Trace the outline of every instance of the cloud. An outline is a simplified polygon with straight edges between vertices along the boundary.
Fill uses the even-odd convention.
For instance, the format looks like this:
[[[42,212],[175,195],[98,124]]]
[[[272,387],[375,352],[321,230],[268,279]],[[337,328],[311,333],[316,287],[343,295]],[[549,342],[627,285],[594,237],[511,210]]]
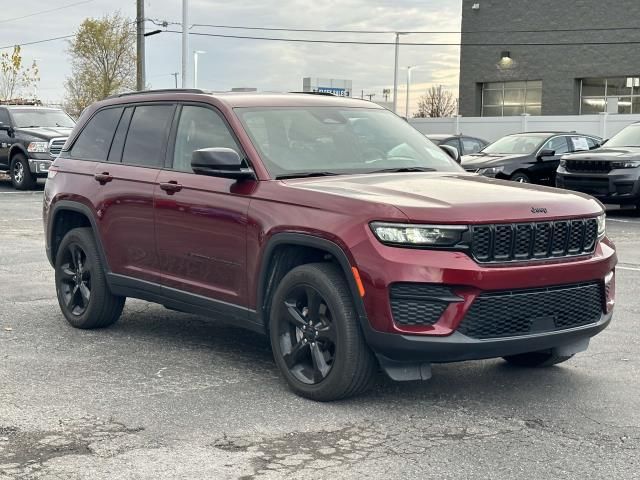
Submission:
[[[390,45],[378,46],[282,43],[250,40],[191,36],[191,50],[203,50],[207,52],[199,57],[199,87],[220,90],[241,86],[273,91],[301,90],[304,76],[353,79],[354,93],[377,93],[376,98],[381,98],[381,88],[392,88],[393,79],[394,47]],[[191,0],[191,23],[304,28],[395,30],[460,30],[461,0],[326,0],[320,3],[300,0],[226,1]],[[11,22],[0,23],[0,46],[26,42],[73,33],[85,18],[100,16],[119,10],[123,15],[135,18],[135,2],[128,0],[95,0],[85,5]],[[425,65],[413,77],[423,85],[413,85],[412,96],[416,98],[432,83],[442,83],[452,90],[457,91],[459,47],[403,46],[400,52],[400,66]],[[41,71],[40,96],[46,101],[57,103],[64,97],[64,80],[71,73],[65,40],[23,47],[23,55],[26,63],[37,57]],[[173,72],[180,72],[180,34],[163,33],[146,39],[147,53],[147,83],[154,88],[174,87]],[[372,34],[368,35],[233,31],[198,27],[191,31],[297,38],[324,38],[334,40],[365,40],[394,42],[394,34]],[[181,2],[177,0],[145,0],[146,17],[176,22],[181,22]],[[10,2],[3,7],[1,20],[54,8],[48,0],[29,0],[28,12],[23,4]],[[459,35],[410,35],[401,40],[415,42],[459,41]],[[404,89],[405,73],[400,71],[400,87]],[[74,1],[55,0],[63,6]],[[170,29],[180,30],[179,24]]]

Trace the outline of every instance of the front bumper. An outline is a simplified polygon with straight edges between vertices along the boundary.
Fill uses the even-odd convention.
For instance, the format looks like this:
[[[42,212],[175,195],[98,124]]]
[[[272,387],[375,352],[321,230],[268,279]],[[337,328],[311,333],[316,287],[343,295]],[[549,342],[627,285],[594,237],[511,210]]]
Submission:
[[[561,166],[556,173],[556,185],[557,187],[589,194],[593,196],[604,203],[623,204],[637,203],[640,199],[640,168],[612,170],[610,173],[579,173],[569,172]]]
[[[53,162],[53,159],[47,158],[40,158],[35,157],[35,158],[28,158],[30,172],[37,176],[46,176],[50,167]]]

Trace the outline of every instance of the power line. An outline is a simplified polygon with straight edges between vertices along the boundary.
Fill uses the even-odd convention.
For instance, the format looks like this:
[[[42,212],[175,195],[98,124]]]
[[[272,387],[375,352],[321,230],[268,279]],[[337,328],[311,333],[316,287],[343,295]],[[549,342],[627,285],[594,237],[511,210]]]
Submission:
[[[0,23],[4,23],[27,18],[35,16],[46,13],[49,13],[60,10],[83,4],[94,2],[96,0],[84,0],[77,2],[73,3],[50,9],[36,12],[18,17],[11,18],[7,19],[0,19]]]
[[[71,34],[69,35],[61,36],[35,41],[5,46],[0,47],[0,50],[13,48],[16,46],[21,46],[19,47],[25,46],[43,43],[53,41],[65,39],[75,37],[75,34]]]
[[[398,45],[405,46],[502,46],[574,46],[623,45],[635,45],[640,44],[640,41],[587,42],[565,42],[561,43],[539,42],[488,42],[476,43],[466,42],[463,44],[459,42],[403,42]],[[332,44],[367,45],[396,45],[395,42],[333,40],[305,39],[274,37],[250,36],[219,34],[196,32],[189,32],[190,35],[211,37],[241,39],[301,43]],[[173,30],[164,30],[168,33],[182,33],[181,31]]]

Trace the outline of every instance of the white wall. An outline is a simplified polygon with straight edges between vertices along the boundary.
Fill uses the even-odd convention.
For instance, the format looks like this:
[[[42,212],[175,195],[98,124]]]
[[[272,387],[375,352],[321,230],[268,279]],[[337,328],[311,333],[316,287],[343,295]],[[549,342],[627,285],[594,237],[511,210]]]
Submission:
[[[463,117],[431,118],[417,118],[408,120],[412,125],[421,132],[426,134],[441,133],[451,134],[460,133],[484,139],[488,141],[494,141],[508,134],[530,131],[575,131],[579,133],[596,135],[604,139],[609,138],[631,123],[640,121],[640,115],[629,115],[607,114],[603,113],[598,115],[544,116],[532,116],[526,115],[510,117]]]

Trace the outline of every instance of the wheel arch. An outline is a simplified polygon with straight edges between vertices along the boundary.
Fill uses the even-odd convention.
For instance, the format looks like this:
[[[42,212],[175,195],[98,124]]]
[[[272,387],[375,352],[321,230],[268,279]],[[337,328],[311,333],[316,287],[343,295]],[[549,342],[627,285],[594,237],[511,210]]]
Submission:
[[[362,323],[366,323],[366,313],[362,299],[352,271],[352,266],[344,250],[335,242],[319,237],[307,234],[295,233],[278,233],[271,237],[265,246],[260,267],[257,291],[256,313],[267,333],[269,326],[268,315],[271,305],[271,299],[277,286],[286,273],[297,266],[316,261],[334,261],[342,271],[349,287],[358,317]]]
[[[22,144],[18,143],[14,144],[13,144],[9,150],[8,157],[9,166],[11,166],[11,162],[14,157],[18,154],[22,154],[26,157],[28,158],[28,153],[26,149]]]
[[[47,225],[48,255],[51,265],[55,267],[55,261],[58,248],[65,234],[75,228],[80,228],[84,227],[91,228],[95,239],[101,261],[106,272],[110,271],[102,243],[100,238],[96,220],[92,211],[89,207],[81,203],[67,200],[59,200],[52,208]]]

